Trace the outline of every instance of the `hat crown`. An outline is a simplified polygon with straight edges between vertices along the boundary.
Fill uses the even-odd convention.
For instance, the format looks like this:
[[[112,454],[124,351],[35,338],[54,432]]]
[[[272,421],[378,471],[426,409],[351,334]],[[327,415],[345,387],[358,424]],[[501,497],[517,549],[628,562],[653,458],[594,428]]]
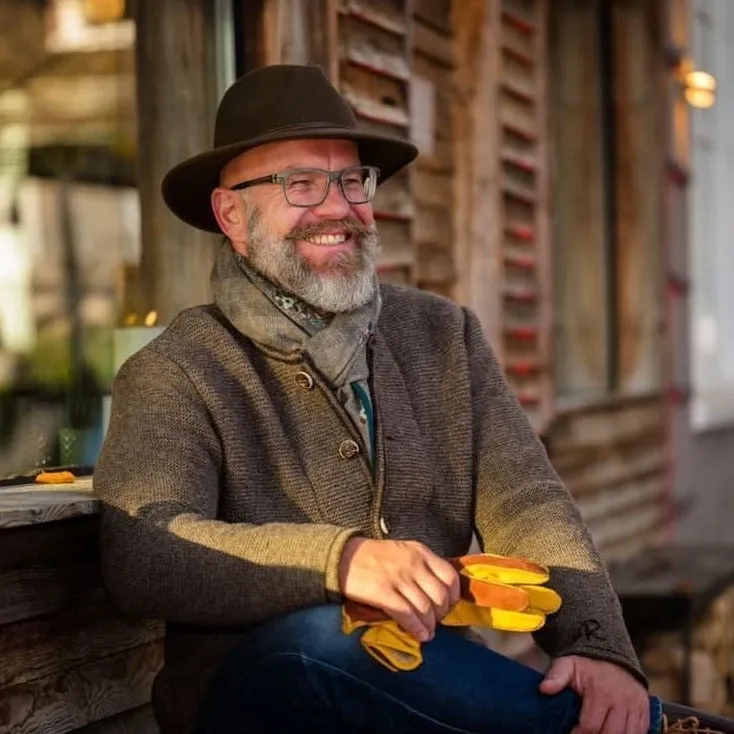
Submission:
[[[355,115],[347,102],[328,80],[322,70],[317,66],[270,65],[248,72],[231,85],[220,101],[215,121],[214,148],[236,143],[288,128],[328,127],[342,127],[354,130],[357,126]]]

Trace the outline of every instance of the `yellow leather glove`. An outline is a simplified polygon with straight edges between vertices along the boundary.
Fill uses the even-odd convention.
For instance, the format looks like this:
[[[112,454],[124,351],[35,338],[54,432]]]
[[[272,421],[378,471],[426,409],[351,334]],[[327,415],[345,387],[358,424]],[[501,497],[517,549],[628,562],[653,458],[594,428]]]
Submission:
[[[446,626],[477,626],[516,632],[534,632],[545,624],[546,615],[556,612],[561,607],[561,597],[553,590],[543,585],[549,580],[548,569],[523,559],[487,554],[476,554],[448,560],[459,572],[461,584],[461,598],[440,623]],[[422,662],[421,644],[381,610],[349,601],[342,608],[342,630],[347,635],[358,629],[366,628],[361,637],[361,644],[368,654],[392,671],[407,671],[416,669]]]

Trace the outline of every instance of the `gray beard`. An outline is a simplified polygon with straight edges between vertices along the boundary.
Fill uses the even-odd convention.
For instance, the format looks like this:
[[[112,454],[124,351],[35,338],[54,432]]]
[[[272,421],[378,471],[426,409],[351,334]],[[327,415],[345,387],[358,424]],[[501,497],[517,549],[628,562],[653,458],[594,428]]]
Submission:
[[[334,258],[327,273],[315,273],[295,251],[295,241],[275,237],[267,230],[259,210],[248,204],[247,211],[247,220],[249,240],[247,260],[250,265],[267,278],[318,311],[332,314],[356,311],[372,300],[376,286],[376,262],[380,248],[379,236],[375,227],[364,234],[354,235],[357,247],[354,253],[343,253]]]

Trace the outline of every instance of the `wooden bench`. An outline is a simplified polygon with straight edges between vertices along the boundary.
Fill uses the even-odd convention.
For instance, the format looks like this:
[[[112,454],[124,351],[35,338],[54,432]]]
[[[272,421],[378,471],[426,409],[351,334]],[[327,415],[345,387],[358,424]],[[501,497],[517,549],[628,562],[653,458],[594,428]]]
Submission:
[[[127,619],[111,606],[101,585],[98,550],[99,530],[97,502],[92,493],[91,479],[84,478],[71,485],[0,487],[0,734],[93,734],[152,734],[157,731],[150,706],[151,684],[161,665],[163,626],[158,622]]]

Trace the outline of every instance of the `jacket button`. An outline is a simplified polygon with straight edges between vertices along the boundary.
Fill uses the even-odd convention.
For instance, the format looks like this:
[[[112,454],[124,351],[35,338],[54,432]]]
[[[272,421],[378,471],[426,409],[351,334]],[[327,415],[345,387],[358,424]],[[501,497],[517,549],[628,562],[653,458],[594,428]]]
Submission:
[[[338,452],[341,457],[346,460],[352,459],[360,453],[360,447],[353,439],[347,439],[342,442],[339,447]]]
[[[384,516],[380,516],[379,521],[379,526],[382,533],[387,536],[390,534],[390,528],[389,524]]]
[[[304,371],[301,371],[296,374],[295,380],[298,386],[304,389],[309,390],[314,387],[314,381],[312,376],[308,373]]]

